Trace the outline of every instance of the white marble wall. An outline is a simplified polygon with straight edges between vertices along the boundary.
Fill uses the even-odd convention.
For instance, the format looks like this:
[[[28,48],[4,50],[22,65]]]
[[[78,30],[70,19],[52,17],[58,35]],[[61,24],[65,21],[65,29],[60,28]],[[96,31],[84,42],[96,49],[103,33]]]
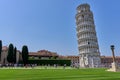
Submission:
[[[98,42],[97,38],[96,33],[94,22],[92,10],[91,12],[90,7],[88,4],[82,4],[77,7],[76,21],[77,29],[76,27],[77,32],[78,42],[78,46],[80,57],[80,66],[83,67],[98,67],[100,64],[100,54],[99,49]]]

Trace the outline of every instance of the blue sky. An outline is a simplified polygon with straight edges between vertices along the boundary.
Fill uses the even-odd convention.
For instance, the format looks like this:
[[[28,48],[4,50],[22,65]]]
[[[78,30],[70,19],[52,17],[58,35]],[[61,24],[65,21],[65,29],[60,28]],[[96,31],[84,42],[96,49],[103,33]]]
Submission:
[[[76,26],[75,21],[76,7],[83,3],[89,3],[94,14],[94,19],[96,27],[97,35],[98,38],[101,55],[111,55],[110,45],[113,44],[115,45],[115,53],[116,55],[120,55],[120,37],[119,35],[120,29],[120,1],[118,0],[71,0],[0,0],[0,38],[3,42],[3,46],[7,46],[11,43],[13,43],[20,51],[23,45],[28,45],[29,51],[35,52],[36,51],[44,49],[59,53],[61,55],[78,55],[78,49],[76,33]]]

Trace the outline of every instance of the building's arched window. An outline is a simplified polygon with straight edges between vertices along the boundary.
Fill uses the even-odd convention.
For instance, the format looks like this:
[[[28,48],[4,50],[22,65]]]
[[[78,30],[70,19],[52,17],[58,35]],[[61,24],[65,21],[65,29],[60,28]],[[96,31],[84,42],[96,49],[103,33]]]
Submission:
[[[90,44],[90,42],[87,43]]]
[[[82,18],[84,18],[84,15],[82,15]]]

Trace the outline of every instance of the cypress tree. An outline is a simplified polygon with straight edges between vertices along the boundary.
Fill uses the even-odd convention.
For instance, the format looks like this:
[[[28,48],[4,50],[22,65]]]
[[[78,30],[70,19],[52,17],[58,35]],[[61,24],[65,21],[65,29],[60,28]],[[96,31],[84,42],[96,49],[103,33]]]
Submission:
[[[14,51],[14,49],[13,44],[10,44],[8,49],[8,53],[7,60],[9,63],[13,63],[14,59],[13,57]]]
[[[14,61],[12,62],[16,63],[16,56],[17,48],[15,46],[14,51],[13,57]]]
[[[28,48],[25,44],[22,48],[22,57],[24,65],[28,64]]]
[[[0,40],[0,60],[1,62],[1,58],[2,48],[2,40]]]

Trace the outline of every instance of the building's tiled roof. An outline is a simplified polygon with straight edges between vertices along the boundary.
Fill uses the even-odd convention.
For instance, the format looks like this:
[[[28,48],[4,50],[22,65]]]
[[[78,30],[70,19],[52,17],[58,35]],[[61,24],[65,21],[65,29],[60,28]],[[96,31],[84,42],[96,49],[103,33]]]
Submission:
[[[67,58],[79,58],[79,56],[67,56]]]
[[[29,55],[32,56],[59,56],[57,53],[48,51],[49,50],[41,50],[37,52],[29,52]]]
[[[110,58],[114,58],[111,56],[101,56],[101,58],[107,58],[105,59]],[[120,56],[115,56],[115,58],[120,58]]]
[[[65,56],[59,55],[59,58],[62,59],[68,59],[67,56]]]
[[[3,46],[2,49],[2,51],[7,51],[8,49],[8,47],[7,46]],[[20,50],[18,50],[16,51],[20,53]]]
[[[4,51],[8,50],[8,47],[7,46],[3,46],[2,49],[2,51]]]

